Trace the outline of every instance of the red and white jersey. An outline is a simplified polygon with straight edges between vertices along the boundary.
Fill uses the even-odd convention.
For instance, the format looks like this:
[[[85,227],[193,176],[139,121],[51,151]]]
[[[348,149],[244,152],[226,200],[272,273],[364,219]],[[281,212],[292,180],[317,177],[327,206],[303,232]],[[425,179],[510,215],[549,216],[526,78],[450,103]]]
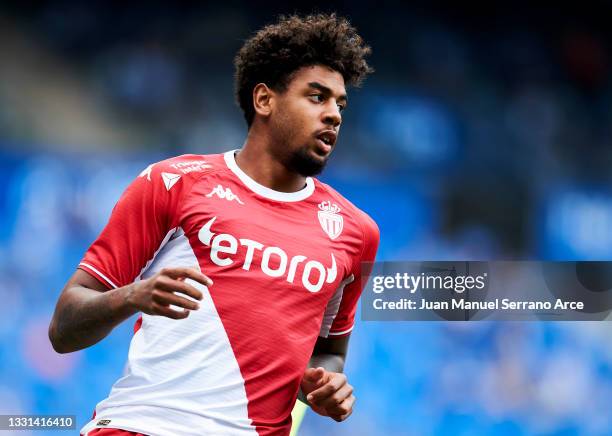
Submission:
[[[88,250],[79,267],[113,289],[151,276],[164,267],[195,267],[215,282],[208,288],[190,280],[204,295],[198,310],[181,320],[143,314],[137,322],[129,351],[125,375],[115,383],[108,397],[97,405],[95,418],[82,429],[84,434],[96,427],[115,427],[151,435],[255,435],[288,434],[299,385],[318,337],[348,335],[353,326],[357,303],[362,290],[360,262],[374,260],[380,232],[373,220],[328,186],[310,177],[301,192],[281,193],[258,184],[237,167],[233,151],[217,155],[184,155],[148,166],[127,189],[115,207],[106,227]]]

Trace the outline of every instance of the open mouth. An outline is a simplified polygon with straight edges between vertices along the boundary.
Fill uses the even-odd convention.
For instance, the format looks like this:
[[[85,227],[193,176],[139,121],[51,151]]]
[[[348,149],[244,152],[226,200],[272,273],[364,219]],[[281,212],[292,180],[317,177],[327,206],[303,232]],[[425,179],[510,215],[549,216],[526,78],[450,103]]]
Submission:
[[[316,142],[318,147],[317,154],[319,154],[326,155],[330,153],[332,149],[332,145],[329,144],[320,139],[317,138]]]
[[[337,135],[334,131],[330,130],[325,130],[325,131],[318,133],[316,136],[319,147],[325,154],[328,154],[332,149],[336,141]]]

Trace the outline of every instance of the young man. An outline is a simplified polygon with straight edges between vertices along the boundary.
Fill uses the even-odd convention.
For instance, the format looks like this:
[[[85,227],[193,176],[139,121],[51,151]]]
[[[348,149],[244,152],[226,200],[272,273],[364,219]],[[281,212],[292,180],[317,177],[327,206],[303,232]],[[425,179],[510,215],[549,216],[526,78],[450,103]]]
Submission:
[[[292,16],[261,30],[242,47],[235,59],[237,98],[250,130],[242,149],[215,155],[184,155],[150,165],[138,176],[121,197],[100,237],[91,246],[60,296],[48,333],[55,349],[64,354],[94,345],[129,316],[141,311],[129,351],[126,374],[115,383],[108,397],[97,405],[94,419],[81,430],[83,434],[205,435],[256,435],[287,434],[291,426],[290,414],[299,390],[315,412],[341,422],[351,414],[355,398],[342,370],[362,284],[361,262],[374,260],[379,238],[376,223],[331,188],[311,177],[323,169],[337,141],[342,111],[347,105],[345,83],[357,86],[370,70],[364,58],[370,51],[347,21],[332,15]]]

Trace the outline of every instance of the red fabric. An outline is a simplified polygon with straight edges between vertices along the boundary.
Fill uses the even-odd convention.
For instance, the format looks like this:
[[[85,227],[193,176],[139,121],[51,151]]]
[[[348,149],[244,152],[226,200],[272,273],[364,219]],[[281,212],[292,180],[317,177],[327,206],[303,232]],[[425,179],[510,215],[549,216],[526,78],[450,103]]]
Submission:
[[[91,435],[102,436],[148,436],[141,433],[131,432],[126,430],[111,428],[97,428],[88,432],[87,436],[93,436]],[[96,416],[96,411],[94,410],[92,417],[93,420]],[[80,436],[85,436],[81,434],[80,434]]]
[[[173,167],[183,162],[195,159],[194,155],[186,155],[161,163],[142,172],[127,188],[113,209],[109,222],[96,241],[90,246],[79,267],[112,287],[121,287],[131,283],[138,277],[148,261],[152,260],[155,253],[169,230],[178,225],[180,216],[176,212],[183,197],[197,177],[183,175]],[[178,178],[173,185],[168,184],[164,176]]]
[[[87,436],[94,436],[92,435],[99,436],[147,436],[140,433],[132,432],[120,429],[108,428],[97,428],[90,431]]]
[[[136,321],[133,329],[135,335],[140,329],[142,325],[142,315],[140,315]]]
[[[290,412],[296,398],[300,382],[318,336],[327,303],[343,280],[353,274],[355,280],[344,289],[338,312],[331,326],[330,334],[346,335],[353,325],[359,297],[363,288],[361,262],[374,260],[379,238],[378,228],[371,219],[327,185],[315,180],[315,191],[303,201],[283,202],[261,196],[248,187],[226,166],[222,155],[202,156],[189,155],[163,161],[148,168],[128,187],[114,209],[107,226],[85,255],[81,268],[114,286],[123,286],[133,282],[148,264],[164,240],[177,226],[183,231],[199,263],[199,268],[215,282],[209,291],[241,371],[248,400],[248,413],[259,434],[277,434],[290,429]],[[206,168],[191,170],[194,160],[206,163]],[[338,234],[335,219],[343,223]],[[142,327],[138,320],[134,332]],[[326,207],[335,209],[325,215]]]

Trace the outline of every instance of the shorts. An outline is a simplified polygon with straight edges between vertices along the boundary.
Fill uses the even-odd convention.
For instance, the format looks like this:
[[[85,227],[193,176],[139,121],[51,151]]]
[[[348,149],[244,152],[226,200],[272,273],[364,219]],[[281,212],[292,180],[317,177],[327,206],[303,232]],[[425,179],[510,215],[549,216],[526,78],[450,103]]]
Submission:
[[[140,433],[133,432],[125,430],[110,428],[96,428],[88,432],[86,436],[147,436]]]

